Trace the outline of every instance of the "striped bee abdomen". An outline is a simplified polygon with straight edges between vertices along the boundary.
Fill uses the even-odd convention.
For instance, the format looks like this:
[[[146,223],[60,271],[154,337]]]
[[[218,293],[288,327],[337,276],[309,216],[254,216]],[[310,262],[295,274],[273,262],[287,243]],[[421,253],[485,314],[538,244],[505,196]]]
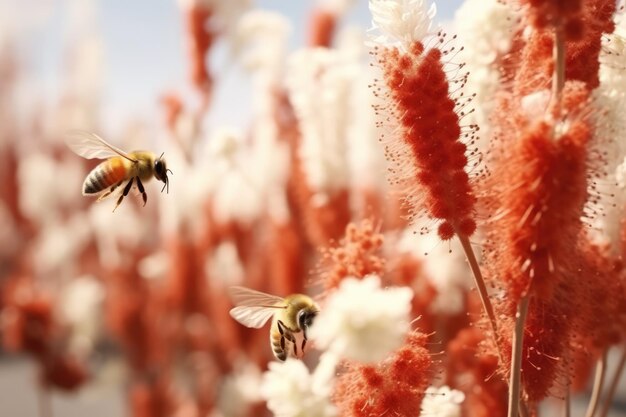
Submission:
[[[273,326],[270,335],[270,340],[273,353],[276,358],[281,361],[285,361],[287,357],[287,353],[286,346],[287,341],[285,339],[280,333],[276,327],[275,331]]]
[[[126,173],[127,171],[121,158],[112,158],[101,163],[92,170],[83,183],[83,195],[96,194],[118,183],[126,178]]]

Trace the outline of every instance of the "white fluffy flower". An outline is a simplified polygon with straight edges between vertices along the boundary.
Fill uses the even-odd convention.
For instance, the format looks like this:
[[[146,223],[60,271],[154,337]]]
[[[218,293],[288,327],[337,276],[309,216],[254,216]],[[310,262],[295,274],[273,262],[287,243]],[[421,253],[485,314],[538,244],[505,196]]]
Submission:
[[[378,362],[402,344],[410,326],[411,301],[413,294],[411,289],[404,287],[381,288],[380,277],[371,275],[361,280],[354,278],[345,278],[338,289],[330,295],[312,327],[310,334],[317,347],[328,350],[343,358],[366,362]]]
[[[427,417],[461,417],[461,405],[465,398],[465,395],[460,391],[456,390],[452,390],[447,386],[443,386],[438,388],[430,386],[426,391],[421,406],[421,411],[420,416]]]
[[[405,47],[414,42],[420,41],[429,34],[436,11],[436,7],[434,3],[428,7],[428,0],[369,0],[369,8],[372,15],[373,25],[373,29],[378,29],[381,33],[380,37],[374,39],[378,42],[385,43],[399,43]]]
[[[626,135],[626,120],[623,115],[626,104],[626,75],[623,70],[624,64],[623,58],[626,53],[626,19],[623,14],[617,14],[615,33],[603,37],[603,46],[600,58],[600,85],[593,93],[597,110],[596,136],[609,140],[602,150],[607,157],[607,164],[605,168],[609,175],[598,182],[598,190],[602,196],[616,195],[614,199],[606,198],[601,199],[603,215],[598,215],[593,221],[594,229],[598,231],[593,238],[601,242],[611,242],[616,250],[619,246],[620,224],[624,219],[624,206],[626,202],[626,189],[620,179],[624,169],[622,164],[626,157],[626,143],[623,139]],[[618,183],[617,188],[612,184]]]
[[[346,161],[346,139],[347,129],[350,124],[350,98],[354,79],[358,72],[358,66],[350,57],[338,51],[321,48],[299,50],[290,57],[286,82],[290,98],[300,125],[302,137],[299,153],[309,186],[323,195],[327,195],[346,186],[348,181],[348,165]]]
[[[515,32],[515,24],[521,13],[508,3],[495,0],[466,0],[457,11],[455,15],[454,25],[458,32],[459,42],[463,47],[458,59],[466,64],[465,68],[469,74],[466,90],[477,94],[471,104],[474,112],[467,114],[470,123],[477,123],[480,127],[479,135],[481,139],[479,146],[486,147],[489,136],[489,117],[496,103],[493,97],[500,85],[500,74],[498,58],[508,53],[510,49],[513,36]]]
[[[337,413],[335,406],[330,401],[334,379],[337,357],[328,353],[323,354],[315,371],[311,374],[303,362],[296,359],[290,358],[283,362],[273,362],[269,364],[269,370],[264,374],[261,387],[261,396],[266,399],[268,408],[273,412],[276,417],[334,417]]]

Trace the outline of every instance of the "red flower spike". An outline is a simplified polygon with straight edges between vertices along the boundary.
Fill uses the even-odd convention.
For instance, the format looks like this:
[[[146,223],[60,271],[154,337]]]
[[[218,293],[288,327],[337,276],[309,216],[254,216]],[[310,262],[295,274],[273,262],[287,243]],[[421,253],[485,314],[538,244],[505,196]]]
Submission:
[[[582,81],[586,83],[591,90],[599,85],[599,58],[602,45],[601,41],[603,34],[613,33],[614,23],[612,17],[616,9],[616,3],[612,0],[585,0],[574,18],[565,18],[562,23],[565,37],[565,79]],[[552,29],[540,26],[531,36],[521,52],[523,56],[519,70],[516,76],[516,92],[523,96],[539,90],[550,88],[553,71],[553,56],[554,34]]]
[[[447,365],[448,385],[464,391],[466,398],[462,405],[463,415],[475,417],[503,417],[507,415],[508,406],[507,402],[508,388],[507,382],[497,373],[498,365],[497,354],[486,351],[494,346],[489,346],[484,333],[479,327],[473,326],[460,331],[452,341],[448,343],[446,351],[448,355]]]
[[[185,20],[187,29],[187,33],[190,64],[190,75],[192,82],[197,89],[204,93],[210,91],[213,81],[207,65],[205,61],[207,53],[211,47],[215,39],[215,34],[208,27],[208,22],[213,14],[212,10],[199,6],[194,6],[185,12]]]
[[[401,143],[388,145],[386,154],[389,160],[397,163],[400,169],[394,171],[399,177],[395,182],[402,184],[418,184],[421,190],[411,190],[410,200],[414,208],[424,206],[429,216],[441,222],[437,232],[444,241],[450,239],[463,228],[463,233],[474,231],[475,227],[471,226],[475,201],[468,176],[465,172],[468,162],[466,154],[467,146],[460,141],[461,133],[460,118],[455,111],[456,103],[450,96],[449,85],[442,60],[444,53],[436,48],[425,51],[422,43],[416,42],[410,46],[407,53],[394,48],[376,50],[383,72],[389,98],[393,104],[392,114],[400,126]],[[418,200],[417,194],[425,196]],[[456,81],[464,83],[464,78]]]
[[[337,23],[337,17],[334,13],[321,9],[317,9],[312,12],[310,16],[310,28],[308,45],[312,47],[330,47]]]
[[[329,269],[320,275],[325,294],[337,288],[342,280],[347,277],[354,277],[361,278],[371,274],[381,275],[384,271],[384,260],[379,254],[383,241],[383,236],[374,230],[372,222],[367,220],[358,225],[351,223],[346,227],[345,236],[337,246],[322,249],[322,255],[325,262],[329,265]]]
[[[528,291],[542,299],[551,299],[554,289],[566,276],[566,266],[573,262],[577,237],[583,226],[581,219],[587,198],[587,146],[590,135],[588,120],[575,119],[586,103],[583,83],[567,84],[563,93],[564,101],[569,107],[563,107],[572,117],[567,132],[557,139],[553,137],[556,127],[544,122],[521,126],[515,122],[503,126],[503,134],[517,135],[503,144],[502,154],[492,163],[493,179],[493,213],[506,213],[502,216],[496,215],[489,225],[490,241],[503,243],[494,245],[491,255],[486,263],[506,286],[511,315],[523,294]],[[515,121],[517,116],[513,115],[510,119]]]
[[[339,410],[339,415],[350,417],[371,417],[389,414],[400,417],[420,415],[420,408],[424,393],[429,384],[430,370],[432,363],[430,354],[425,347],[427,337],[421,333],[413,332],[407,336],[406,343],[389,358],[375,366],[355,364],[348,365],[348,371],[340,376],[336,384],[333,399]]]

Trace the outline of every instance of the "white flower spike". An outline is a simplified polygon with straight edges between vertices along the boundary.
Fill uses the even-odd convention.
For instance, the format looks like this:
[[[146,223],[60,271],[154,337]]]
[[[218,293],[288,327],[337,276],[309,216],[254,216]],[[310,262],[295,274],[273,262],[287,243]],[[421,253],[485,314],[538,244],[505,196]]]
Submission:
[[[380,43],[400,43],[405,47],[414,42],[423,40],[430,32],[434,18],[436,14],[436,6],[433,2],[428,8],[427,0],[369,0],[369,7],[373,21],[373,29],[378,29],[381,33],[380,37],[374,39]]]

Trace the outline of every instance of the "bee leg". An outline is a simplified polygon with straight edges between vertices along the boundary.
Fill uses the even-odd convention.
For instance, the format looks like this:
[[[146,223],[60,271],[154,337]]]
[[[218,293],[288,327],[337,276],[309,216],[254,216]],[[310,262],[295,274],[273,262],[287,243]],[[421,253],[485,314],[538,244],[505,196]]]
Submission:
[[[128,195],[132,186],[134,178],[131,177],[131,178],[125,187],[122,194],[118,199],[115,208],[113,209],[113,213],[121,203],[122,202],[124,197]]]
[[[290,342],[292,343],[294,350],[295,355],[297,356],[297,346],[295,338],[291,332],[284,324],[281,320],[278,320],[277,323],[279,331],[281,335],[281,346],[284,350],[284,340],[286,339]]]
[[[301,350],[304,355],[305,346],[307,342],[307,335],[306,330],[303,330],[303,340],[301,346]]]
[[[120,181],[120,182],[114,185],[105,193],[98,197],[97,201],[99,202],[100,201],[107,197],[115,191],[123,182],[124,181]]]
[[[144,205],[143,203],[144,208],[145,207],[147,200],[147,195],[145,191],[144,187],[139,177],[136,177],[137,183],[138,188],[142,195]]]
[[[294,339],[293,335],[284,324],[281,320],[277,320],[277,326],[281,335],[281,339],[280,341],[282,350],[285,351],[285,339],[286,339],[292,343],[294,347],[296,355],[297,355],[297,350],[295,342],[295,337]]]

